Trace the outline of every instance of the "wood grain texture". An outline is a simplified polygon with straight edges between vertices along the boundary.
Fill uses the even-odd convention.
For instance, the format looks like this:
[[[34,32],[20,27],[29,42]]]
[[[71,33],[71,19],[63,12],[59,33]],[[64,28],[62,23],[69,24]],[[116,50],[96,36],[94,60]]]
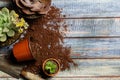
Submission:
[[[74,58],[114,58],[112,59],[116,58],[120,59],[120,46],[119,48],[120,44],[120,38],[112,38],[114,39],[108,38],[66,38],[64,42],[66,46],[71,46],[71,57]]]
[[[62,14],[66,15],[66,17],[70,18],[75,17],[73,18],[86,17],[118,17],[120,16],[119,11],[120,13],[120,8],[119,4],[120,6],[120,1],[118,0],[68,0],[70,1],[66,0],[53,0],[53,5],[57,6],[57,7],[61,8],[62,12]]]
[[[5,77],[11,78],[11,76],[6,73],[5,73],[1,71],[0,72],[0,79],[3,78],[7,78]]]
[[[70,46],[71,46],[71,56],[78,64],[79,65],[78,68],[72,68],[72,70],[68,71],[61,72],[51,80],[120,80],[120,35],[120,8],[120,1],[118,0],[68,0],[52,0],[52,5],[57,7],[61,9],[61,14],[65,15],[65,17],[61,16],[61,18],[65,18],[65,24],[69,25],[68,26],[68,30],[67,32],[63,31],[67,35],[65,41],[65,45]],[[5,73],[1,72],[0,73],[0,80],[15,80],[17,79],[13,78]],[[9,0],[0,0],[0,7],[8,6],[12,2]],[[0,53],[6,53],[8,52],[3,49],[0,49]]]
[[[108,78],[106,77],[111,78],[120,78],[120,72],[119,74],[120,68],[120,61],[111,59],[107,60],[106,59],[102,60],[97,59],[95,60],[82,60],[76,59],[75,61],[78,65],[79,66],[75,68],[74,66],[70,71],[65,70],[67,71],[60,72],[57,76],[54,77],[57,78],[80,78],[78,79],[83,78],[90,78],[88,77],[95,78]],[[4,77],[2,78],[6,77],[10,78],[10,76],[5,74],[1,74],[3,75],[0,75],[0,77]]]
[[[5,7],[7,7],[12,4],[11,0],[0,0],[0,8]]]
[[[11,78],[0,78],[0,80],[17,80],[19,79]],[[18,80],[22,80],[24,79],[20,79]]]
[[[119,35],[120,37],[120,19],[115,18],[113,19],[66,19],[64,20],[66,25],[68,25],[68,26],[67,30],[69,31],[64,31],[65,34],[66,32],[66,37],[91,37],[100,36],[111,37],[109,36],[115,37],[119,37],[120,39]]]
[[[79,78],[83,76],[83,77],[87,77],[88,75],[88,77],[93,76],[120,76],[120,62],[117,60],[111,60],[113,59],[105,60],[97,60],[99,59],[93,60],[82,60],[76,59],[78,60],[75,60],[78,65],[78,68],[74,68],[73,66],[72,70],[68,71],[67,70],[63,72],[60,72],[57,77],[69,77],[67,78],[72,77],[78,77]]]

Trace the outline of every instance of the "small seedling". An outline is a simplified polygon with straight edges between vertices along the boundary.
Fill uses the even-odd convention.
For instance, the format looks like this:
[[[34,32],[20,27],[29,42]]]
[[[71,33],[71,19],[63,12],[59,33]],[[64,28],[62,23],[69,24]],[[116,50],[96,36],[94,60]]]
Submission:
[[[47,71],[47,73],[52,74],[54,74],[56,72],[57,68],[57,64],[53,61],[47,61],[45,65],[45,71]]]

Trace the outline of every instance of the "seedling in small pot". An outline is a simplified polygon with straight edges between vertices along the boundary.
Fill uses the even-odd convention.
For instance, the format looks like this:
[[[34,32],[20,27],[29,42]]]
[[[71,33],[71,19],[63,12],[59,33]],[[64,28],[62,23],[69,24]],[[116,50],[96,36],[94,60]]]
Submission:
[[[53,58],[51,58],[46,60],[45,60],[42,67],[43,68],[43,72],[48,76],[55,76],[60,70],[60,65],[59,61]]]

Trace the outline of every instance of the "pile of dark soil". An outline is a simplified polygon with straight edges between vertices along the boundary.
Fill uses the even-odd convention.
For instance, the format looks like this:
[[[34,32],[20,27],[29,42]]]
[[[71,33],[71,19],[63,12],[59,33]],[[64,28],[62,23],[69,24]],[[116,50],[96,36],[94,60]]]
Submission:
[[[63,19],[60,19],[61,15],[62,17],[60,9],[57,8],[52,6],[50,11],[49,11],[47,15],[41,17],[41,18],[33,20],[28,20],[29,25],[30,23],[30,28],[29,28],[27,33],[25,37],[26,38],[30,39],[30,41],[31,51],[35,59],[35,61],[27,66],[26,68],[25,66],[25,70],[29,71],[36,74],[39,74],[42,69],[42,67],[41,67],[44,60],[50,58],[54,58],[58,60],[60,62],[61,66],[61,70],[70,69],[70,66],[73,65],[75,66],[76,65],[70,56],[70,47],[66,47],[64,46],[64,42],[63,42],[65,34],[61,32],[64,30],[66,30],[67,25],[65,24]]]

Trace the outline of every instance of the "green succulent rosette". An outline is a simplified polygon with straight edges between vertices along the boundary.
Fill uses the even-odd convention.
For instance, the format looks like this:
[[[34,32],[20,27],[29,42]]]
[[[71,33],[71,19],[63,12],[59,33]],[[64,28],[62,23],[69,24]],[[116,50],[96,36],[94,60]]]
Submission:
[[[12,43],[17,40],[24,31],[25,30],[27,29],[29,25],[27,23],[23,18],[19,18],[19,15],[13,10],[10,11],[10,10],[6,8],[2,8],[0,11],[0,47],[4,46],[9,45]]]
[[[54,74],[55,73],[57,68],[58,68],[56,64],[54,62],[50,61],[48,61],[47,63],[46,61],[45,70],[50,74]]]

